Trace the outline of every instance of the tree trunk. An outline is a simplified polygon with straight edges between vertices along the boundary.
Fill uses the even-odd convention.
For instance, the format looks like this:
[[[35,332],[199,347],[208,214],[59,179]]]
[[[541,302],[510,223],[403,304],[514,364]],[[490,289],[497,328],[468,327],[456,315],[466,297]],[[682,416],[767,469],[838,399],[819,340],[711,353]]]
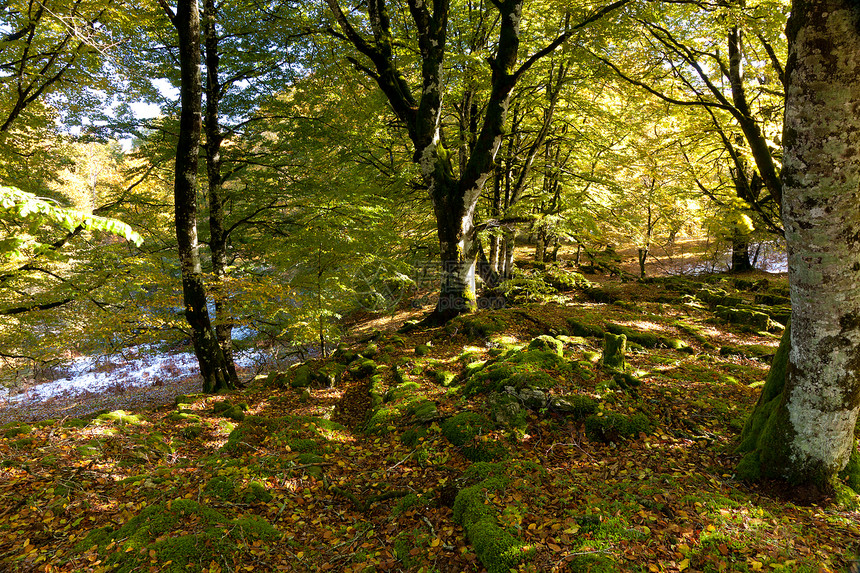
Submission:
[[[208,188],[211,262],[214,281],[213,292],[215,312],[215,331],[217,340],[223,354],[231,386],[239,385],[232,349],[232,326],[224,299],[226,295],[224,285],[227,275],[227,235],[224,228],[223,196],[221,167],[222,163],[221,150],[223,139],[220,128],[219,117],[219,103],[222,95],[219,80],[219,67],[218,40],[215,27],[215,11],[214,0],[204,0],[204,30],[206,77],[206,107],[205,111],[206,157]]]
[[[638,259],[640,271],[640,277],[645,279],[646,273],[646,263],[649,253],[649,246],[647,245],[643,248],[638,248]]]
[[[860,295],[858,279],[860,252],[857,247],[860,225],[860,126],[860,82],[860,31],[856,3],[845,0],[794,0],[787,30],[789,41],[788,85],[784,131],[783,214],[789,258],[789,278],[793,316],[767,384],[746,428],[741,450],[747,452],[737,472],[747,478],[773,478],[830,488],[854,451],[854,432],[860,406]]]
[[[449,193],[437,193],[434,202],[441,256],[441,280],[439,296],[434,313],[427,319],[431,323],[443,323],[460,314],[472,312],[477,309],[475,289],[475,279],[477,252],[477,237],[472,228],[471,209],[466,210],[456,195]]]
[[[732,241],[732,255],[730,272],[735,273],[745,272],[753,270],[753,267],[750,261],[749,248],[749,241],[743,237],[734,237]]]
[[[177,5],[177,14],[171,18],[178,32],[181,73],[181,115],[175,167],[174,199],[175,207],[175,222],[182,279],[186,320],[190,326],[193,345],[199,364],[205,392],[214,392],[231,385],[223,354],[218,344],[209,319],[206,295],[199,255],[197,232],[197,176],[201,127],[200,26],[197,0],[180,0]]]

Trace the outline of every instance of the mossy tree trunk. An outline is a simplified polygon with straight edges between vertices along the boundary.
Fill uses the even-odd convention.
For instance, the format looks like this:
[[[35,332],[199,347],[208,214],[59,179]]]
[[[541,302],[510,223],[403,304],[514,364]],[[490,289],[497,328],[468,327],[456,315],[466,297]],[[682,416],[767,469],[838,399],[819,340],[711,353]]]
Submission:
[[[740,449],[747,452],[738,470],[742,476],[782,479],[794,483],[831,487],[854,450],[854,433],[860,405],[860,190],[860,81],[860,6],[849,0],[794,0],[788,27],[789,48],[787,101],[784,132],[783,213],[788,248],[792,317],[761,398],[748,423]]]

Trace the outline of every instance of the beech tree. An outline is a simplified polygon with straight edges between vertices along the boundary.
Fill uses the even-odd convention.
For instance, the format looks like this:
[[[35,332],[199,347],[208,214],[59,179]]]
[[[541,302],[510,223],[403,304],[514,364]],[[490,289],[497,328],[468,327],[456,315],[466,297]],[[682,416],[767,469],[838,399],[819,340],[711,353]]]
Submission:
[[[352,58],[354,65],[376,83],[386,96],[395,115],[405,127],[414,148],[413,161],[419,166],[421,178],[432,200],[442,261],[440,295],[436,308],[427,320],[431,322],[443,322],[455,316],[476,309],[475,270],[479,243],[473,215],[485,183],[495,168],[495,159],[502,140],[512,90],[534,64],[564,44],[578,31],[629,2],[619,0],[585,16],[577,24],[568,24],[563,31],[526,58],[521,57],[524,0],[491,0],[498,20],[497,34],[490,44],[495,48],[487,60],[490,69],[488,94],[481,117],[474,116],[476,138],[466,144],[469,157],[458,165],[458,155],[450,150],[444,127],[446,74],[445,63],[448,47],[449,17],[456,8],[450,0],[408,1],[412,29],[395,38],[388,3],[383,0],[369,0],[364,18],[351,18],[336,0],[326,0],[339,29],[333,33],[347,42],[361,55],[362,59]],[[398,52],[412,37],[417,39],[419,87],[410,83],[407,70]]]
[[[205,392],[215,392],[220,389],[233,387],[234,383],[212,326],[207,308],[207,301],[200,259],[197,232],[197,180],[201,129],[200,18],[197,0],[179,0],[175,13],[164,1],[160,2],[177,31],[179,40],[179,56],[181,71],[181,109],[175,168],[174,192],[175,224],[182,279],[185,315],[192,332],[192,341],[199,364]]]
[[[746,426],[740,451],[747,451],[738,472],[746,477],[773,478],[828,487],[856,452],[854,437],[860,402],[860,295],[858,291],[860,208],[860,116],[856,113],[860,105],[860,7],[848,0],[794,0],[787,29],[789,41],[783,171],[783,214],[789,258],[789,278],[792,306],[790,333],[785,336],[758,404]]]

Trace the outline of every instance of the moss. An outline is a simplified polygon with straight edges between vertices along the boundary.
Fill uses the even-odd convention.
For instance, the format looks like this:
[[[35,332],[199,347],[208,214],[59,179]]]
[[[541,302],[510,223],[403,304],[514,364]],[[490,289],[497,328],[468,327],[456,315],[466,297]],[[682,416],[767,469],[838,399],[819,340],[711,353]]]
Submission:
[[[858,450],[858,443],[855,439],[855,443],[848,463],[839,475],[840,478],[845,481],[845,484],[857,493],[860,494],[860,450]]]
[[[395,506],[392,510],[392,514],[395,516],[399,516],[412,508],[421,504],[421,499],[416,493],[411,493],[401,498],[400,498]]]
[[[494,334],[504,331],[507,327],[502,316],[496,313],[486,312],[482,312],[471,315],[461,316],[449,322],[446,328],[450,329],[450,332],[460,334],[469,339],[484,339],[488,338]]]
[[[639,413],[631,417],[623,414],[610,413],[603,416],[592,415],[585,420],[585,431],[590,440],[607,443],[617,441],[621,438],[635,437],[640,433],[648,433],[650,429],[650,421],[645,414]]]
[[[406,414],[411,416],[416,420],[423,423],[428,423],[439,417],[439,413],[436,403],[430,400],[419,400],[409,404],[406,411]]]
[[[228,555],[238,555],[248,543],[258,540],[271,543],[280,537],[279,532],[266,522],[256,517],[248,517],[231,521],[218,512],[187,499],[176,499],[169,503],[149,506],[118,529],[102,528],[91,533],[74,549],[80,553],[95,546],[105,559],[104,564],[112,570],[124,573],[138,570],[152,563],[159,563],[159,571],[170,573],[186,571],[189,566],[194,567]],[[181,535],[175,534],[186,528],[185,524],[196,533]]]
[[[571,334],[575,336],[586,337],[603,337],[604,333],[603,329],[597,326],[580,322],[572,318],[568,318],[567,322],[570,328]]]
[[[604,349],[602,362],[605,367],[611,368],[619,370],[624,370],[625,366],[625,358],[627,337],[623,334],[617,335],[607,332],[604,338]]]
[[[439,385],[444,387],[448,387],[454,380],[455,376],[452,372],[445,370],[436,370],[431,372],[435,383]]]
[[[174,407],[178,407],[183,404],[191,404],[195,402],[204,396],[201,394],[191,394],[189,395],[180,395],[175,397],[174,402]]]
[[[83,428],[87,426],[89,422],[85,420],[74,418],[67,420],[62,423],[62,427],[67,428]]]
[[[314,439],[325,443],[324,431],[342,431],[346,429],[341,425],[326,419],[307,416],[288,416],[277,418],[268,418],[257,416],[247,416],[230,434],[226,443],[221,449],[235,456],[256,449],[268,441],[274,446],[285,446],[297,439]]]
[[[411,396],[420,389],[420,385],[414,382],[404,382],[389,390],[384,397],[384,402],[389,402],[405,398]]]
[[[565,415],[571,416],[576,419],[583,419],[597,412],[598,407],[598,403],[595,399],[584,395],[574,394],[559,397],[552,400],[550,404],[552,409]]]
[[[562,341],[547,335],[541,335],[529,342],[528,349],[531,350],[535,350],[545,352],[552,352],[562,357],[564,345]]]
[[[99,415],[96,419],[100,421],[109,421],[117,423],[119,425],[138,425],[144,422],[139,415],[131,414],[123,410],[117,410]]]
[[[199,416],[194,414],[190,414],[185,412],[173,412],[167,416],[165,420],[172,422],[178,422],[199,423],[201,420]]]
[[[648,332],[642,332],[632,328],[612,323],[607,323],[606,328],[607,332],[617,335],[624,335],[629,342],[638,344],[645,348],[655,348],[661,345],[662,341],[658,335]]]
[[[30,437],[25,437],[27,438],[22,438],[17,440],[13,440],[10,444],[13,448],[22,449],[28,449],[32,447],[35,442],[34,438]]]
[[[3,433],[5,438],[9,439],[14,438],[18,436],[28,434],[32,432],[32,427],[26,424],[17,425],[11,426],[5,429]]]
[[[774,415],[782,399],[782,393],[785,385],[786,371],[788,366],[790,349],[790,327],[784,331],[779,347],[772,362],[770,371],[757,403],[752,413],[748,418],[740,437],[740,442],[736,449],[737,453],[746,453],[760,447],[760,442],[762,438],[765,426],[770,418]],[[758,479],[750,477],[747,479]]]
[[[478,435],[487,433],[492,430],[492,424],[489,419],[482,415],[474,412],[462,412],[448,419],[442,424],[441,429],[444,436],[455,446],[463,446]]]
[[[388,431],[389,427],[403,416],[399,408],[392,406],[385,406],[374,411],[371,416],[365,424],[364,428],[364,432],[368,434],[380,434]]]
[[[616,573],[619,569],[619,564],[610,557],[606,555],[598,554],[586,554],[584,555],[576,555],[568,562],[567,566],[570,573]]]
[[[213,403],[213,413],[235,421],[241,421],[245,419],[245,412],[248,408],[247,404],[243,403],[239,404],[234,404],[227,400],[225,400]]]
[[[460,491],[455,500],[453,510],[454,521],[462,526],[467,538],[474,548],[479,559],[489,573],[506,573],[530,556],[527,546],[498,524],[495,515],[495,510],[482,502],[488,491],[503,491],[507,483],[503,478],[493,477]]]
[[[427,428],[421,427],[419,428],[411,428],[405,431],[400,437],[401,443],[410,448],[415,447],[421,439],[426,437],[428,434]]]
[[[186,439],[193,439],[199,437],[203,433],[203,429],[202,425],[198,424],[193,424],[183,428],[180,432],[181,436]]]
[[[421,357],[429,355],[430,351],[430,347],[426,344],[422,344],[416,346],[414,350],[414,355]]]
[[[349,372],[355,379],[361,379],[370,377],[377,373],[378,367],[376,363],[372,360],[364,358],[356,361],[349,367]]]

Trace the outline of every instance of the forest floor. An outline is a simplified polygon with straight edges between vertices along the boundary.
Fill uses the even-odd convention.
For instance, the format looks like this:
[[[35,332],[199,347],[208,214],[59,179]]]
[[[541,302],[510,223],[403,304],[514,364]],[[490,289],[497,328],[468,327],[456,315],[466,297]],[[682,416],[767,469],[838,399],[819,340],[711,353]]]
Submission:
[[[394,332],[413,312],[364,320],[353,344],[328,360],[316,360],[256,379],[246,389],[218,396],[194,395],[157,407],[72,418],[9,422],[0,433],[0,571],[202,571],[471,572],[489,571],[712,572],[731,571],[848,572],[860,554],[860,511],[813,492],[787,491],[774,484],[747,484],[734,477],[737,438],[758,394],[779,341],[779,319],[786,292],[785,277],[760,273],[663,278],[642,282],[586,275],[591,287],[570,271],[533,269],[511,305],[458,319],[445,327]],[[623,373],[601,365],[605,331],[625,332],[629,344]],[[759,306],[775,318],[751,326],[718,318],[727,306]],[[546,293],[550,281],[563,292]]]

